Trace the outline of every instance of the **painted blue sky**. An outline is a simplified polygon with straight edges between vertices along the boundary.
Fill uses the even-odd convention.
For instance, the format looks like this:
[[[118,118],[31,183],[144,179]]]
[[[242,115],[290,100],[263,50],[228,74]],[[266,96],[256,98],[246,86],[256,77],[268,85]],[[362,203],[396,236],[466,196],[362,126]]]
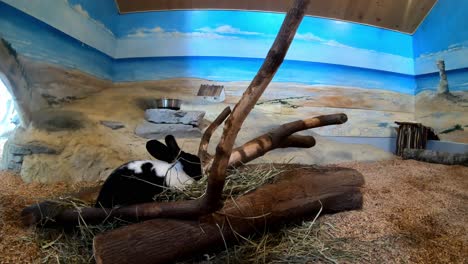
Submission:
[[[68,0],[69,4],[76,10],[103,24],[114,33],[117,38],[136,37],[149,37],[159,34],[166,34],[166,36],[213,38],[222,38],[265,39],[274,38],[284,18],[285,14],[262,12],[207,10],[173,11],[132,13],[119,16],[114,0]],[[367,49],[407,57],[412,57],[412,49],[407,47],[412,46],[411,35],[359,24],[314,17],[305,17],[297,33],[295,41],[319,42],[324,44],[349,46],[360,49]]]
[[[414,46],[415,58],[425,54],[435,53],[446,50],[468,49],[468,1],[464,0],[439,0],[430,13],[420,26],[414,35]]]
[[[121,15],[114,29],[114,33],[118,38],[131,37],[148,37],[157,34],[182,34],[207,38],[228,38],[261,39],[274,38],[281,25],[285,15],[276,13],[235,11],[166,11],[162,12],[152,12]],[[406,34],[358,24],[314,17],[306,17],[298,30],[295,41],[321,42],[325,44],[351,46],[355,48],[373,50],[412,58],[411,40],[411,36]]]
[[[87,16],[101,23],[111,31],[114,32],[114,26],[116,22],[119,15],[117,7],[113,0],[67,0],[70,5],[74,9],[82,14],[82,15]]]

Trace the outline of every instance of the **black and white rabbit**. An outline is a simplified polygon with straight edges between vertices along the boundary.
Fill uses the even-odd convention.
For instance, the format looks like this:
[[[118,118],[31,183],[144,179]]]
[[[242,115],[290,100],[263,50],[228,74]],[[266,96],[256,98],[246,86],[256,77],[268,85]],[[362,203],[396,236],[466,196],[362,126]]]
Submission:
[[[103,184],[96,202],[95,207],[111,208],[117,206],[128,205],[149,202],[153,201],[153,197],[157,194],[162,192],[165,188],[169,187],[182,189],[186,185],[191,184],[195,181],[200,179],[202,174],[201,165],[198,156],[181,151],[175,139],[171,134],[165,137],[166,146],[157,140],[151,140],[146,143],[146,150],[157,160],[144,160],[132,161],[124,164],[112,172]]]

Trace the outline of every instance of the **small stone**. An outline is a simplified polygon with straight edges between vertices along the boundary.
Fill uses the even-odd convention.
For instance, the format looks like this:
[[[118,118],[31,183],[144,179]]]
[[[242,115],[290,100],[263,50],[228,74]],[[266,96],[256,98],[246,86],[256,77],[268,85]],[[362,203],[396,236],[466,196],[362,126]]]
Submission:
[[[119,128],[123,128],[126,126],[123,123],[115,121],[111,121],[101,120],[100,123],[102,125],[110,128],[114,130],[121,129]]]
[[[26,147],[31,151],[31,154],[60,154],[61,150],[58,150],[49,146],[41,144],[42,143],[35,143],[33,142],[25,146]]]
[[[145,119],[148,121],[159,124],[181,124],[194,126],[198,127],[203,119],[205,112],[203,111],[184,111],[178,110],[178,111],[167,109],[147,109],[145,112]]]

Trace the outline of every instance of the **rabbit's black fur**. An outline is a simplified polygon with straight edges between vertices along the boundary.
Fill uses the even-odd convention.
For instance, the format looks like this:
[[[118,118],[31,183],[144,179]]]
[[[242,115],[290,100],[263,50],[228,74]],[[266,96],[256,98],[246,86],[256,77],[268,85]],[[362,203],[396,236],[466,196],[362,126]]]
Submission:
[[[195,155],[181,151],[175,139],[171,134],[165,137],[166,146],[157,140],[149,140],[146,145],[147,151],[157,160],[152,160],[134,161],[124,164],[112,172],[103,184],[96,202],[95,207],[111,208],[117,206],[128,205],[149,202],[153,201],[153,197],[168,187],[184,188],[183,186],[201,178],[202,172],[199,158]]]

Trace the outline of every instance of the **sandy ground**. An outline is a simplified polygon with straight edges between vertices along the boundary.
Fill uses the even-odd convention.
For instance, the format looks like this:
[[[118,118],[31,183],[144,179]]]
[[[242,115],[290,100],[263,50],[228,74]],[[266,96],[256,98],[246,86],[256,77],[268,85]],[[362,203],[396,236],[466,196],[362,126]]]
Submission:
[[[364,189],[364,208],[360,211],[345,212],[321,217],[317,224],[333,226],[333,238],[342,245],[343,249],[358,253],[356,263],[468,263],[468,234],[467,230],[468,216],[468,167],[438,165],[412,161],[393,160],[378,162],[360,162],[340,164],[342,166],[356,169],[364,175],[366,182]],[[25,184],[17,176],[0,171],[0,263],[37,263],[43,255],[34,241],[34,230],[23,228],[17,219],[21,208],[32,203],[37,197],[54,196],[76,187],[58,183],[53,185]]]
[[[415,98],[415,108],[416,106],[415,118],[420,122],[435,129],[441,139],[442,140],[463,143],[468,143],[468,92],[464,91],[460,91],[452,92],[450,97],[438,95],[431,91],[424,91],[417,94]],[[452,129],[456,126],[460,127],[455,130]],[[444,133],[440,132],[447,131]]]

